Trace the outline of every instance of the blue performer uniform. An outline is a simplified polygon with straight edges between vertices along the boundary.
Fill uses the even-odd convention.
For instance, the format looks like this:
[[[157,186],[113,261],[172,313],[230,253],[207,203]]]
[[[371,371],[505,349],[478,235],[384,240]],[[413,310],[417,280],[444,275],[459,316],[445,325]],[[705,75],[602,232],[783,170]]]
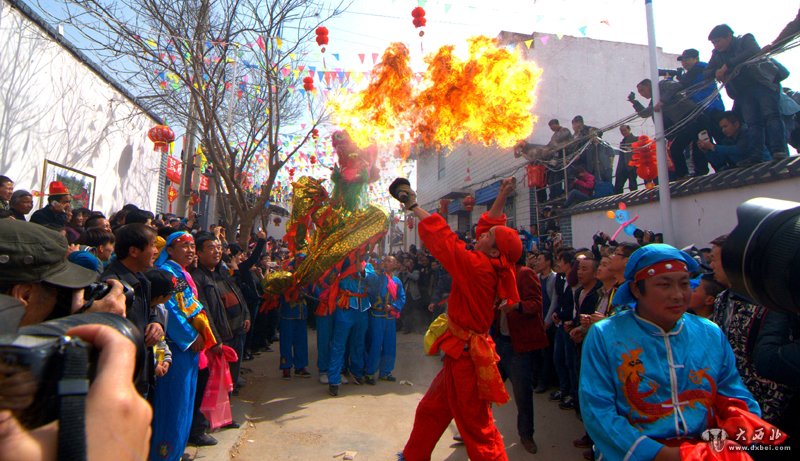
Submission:
[[[371,376],[379,369],[381,379],[391,379],[396,357],[396,317],[403,308],[406,298],[402,283],[399,278],[389,273],[379,275],[377,282],[369,287],[369,296],[371,303],[371,308],[369,312],[369,347],[366,368],[366,375]]]
[[[617,291],[612,304],[637,306],[596,323],[590,329],[583,346],[580,382],[580,403],[585,427],[595,444],[596,458],[614,460],[652,460],[664,446],[676,446],[679,440],[698,440],[709,427],[710,416],[717,412],[716,402],[719,396],[737,399],[755,415],[760,415],[759,407],[738,374],[732,350],[719,328],[707,319],[684,313],[669,332],[640,316],[636,300],[630,289],[630,284],[667,272],[695,272],[699,266],[689,255],[668,245],[654,244],[639,249],[631,255],[625,271],[626,282]]]
[[[308,308],[307,308],[306,298],[300,292],[291,301],[282,294],[279,299],[280,327],[280,369],[288,370],[294,367],[296,371],[303,370],[308,366],[308,351],[307,328]]]
[[[370,301],[367,294],[368,284],[377,282],[377,275],[370,264],[366,264],[362,272],[357,272],[344,278],[338,282],[338,294],[333,301],[338,305],[333,314],[333,336],[328,374],[329,385],[338,386],[341,382],[341,372],[344,364],[345,350],[349,339],[350,371],[356,381],[361,381],[365,376],[365,342],[368,323],[368,311],[370,307]]]

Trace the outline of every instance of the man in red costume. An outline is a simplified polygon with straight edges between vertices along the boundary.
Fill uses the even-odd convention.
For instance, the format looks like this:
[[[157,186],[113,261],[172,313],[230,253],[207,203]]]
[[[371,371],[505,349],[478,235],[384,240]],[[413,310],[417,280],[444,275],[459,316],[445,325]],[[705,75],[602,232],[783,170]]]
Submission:
[[[465,444],[469,458],[474,461],[507,461],[502,437],[494,424],[491,409],[491,403],[505,404],[509,398],[497,368],[498,357],[493,342],[488,333],[498,305],[519,303],[519,297],[516,285],[514,264],[522,255],[522,244],[517,231],[505,226],[506,218],[502,211],[507,197],[516,188],[513,177],[502,180],[499,193],[491,209],[479,219],[476,232],[478,239],[474,251],[467,250],[465,245],[448,226],[445,220],[437,214],[430,214],[417,205],[415,193],[404,179],[392,185],[392,195],[419,219],[419,235],[430,252],[452,276],[453,283],[448,305],[448,329],[434,341],[430,354],[445,351],[444,367],[433,381],[417,408],[413,430],[399,459],[410,461],[430,461],[433,449],[450,422],[454,419]]]

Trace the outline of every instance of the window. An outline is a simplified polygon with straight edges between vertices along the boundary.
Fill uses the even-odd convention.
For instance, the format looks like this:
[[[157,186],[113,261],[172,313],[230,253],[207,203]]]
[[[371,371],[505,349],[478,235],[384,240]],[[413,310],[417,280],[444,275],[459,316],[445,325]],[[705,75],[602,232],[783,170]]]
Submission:
[[[438,177],[439,181],[445,177],[445,154],[442,150],[436,153],[437,157]]]

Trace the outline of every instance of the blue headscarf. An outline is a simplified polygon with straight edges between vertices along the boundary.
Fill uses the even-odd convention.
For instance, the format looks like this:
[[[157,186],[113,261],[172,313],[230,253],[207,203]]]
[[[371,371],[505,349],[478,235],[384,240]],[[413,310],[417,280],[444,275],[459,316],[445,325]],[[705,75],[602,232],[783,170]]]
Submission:
[[[155,263],[155,267],[160,267],[170,258],[167,252],[167,248],[176,240],[182,237],[187,236],[192,236],[187,232],[183,231],[179,231],[171,234],[167,237],[165,246],[162,249]]]
[[[630,289],[630,285],[634,282],[637,273],[646,268],[660,262],[674,260],[685,262],[689,274],[699,271],[699,264],[690,255],[667,244],[650,244],[635,251],[630,257],[626,265],[624,275],[626,280],[617,290],[612,302],[613,305],[621,305],[635,306],[636,300]]]

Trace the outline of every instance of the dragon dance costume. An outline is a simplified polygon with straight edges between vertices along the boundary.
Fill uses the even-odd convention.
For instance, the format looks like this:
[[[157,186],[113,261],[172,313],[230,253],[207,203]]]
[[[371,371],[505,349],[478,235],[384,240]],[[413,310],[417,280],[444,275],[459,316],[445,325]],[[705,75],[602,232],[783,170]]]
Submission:
[[[755,416],[761,415],[758,405],[738,374],[732,349],[718,327],[707,319],[684,313],[671,330],[666,332],[659,326],[641,317],[635,309],[621,312],[594,325],[584,341],[580,383],[580,401],[585,427],[595,444],[596,459],[623,460],[652,460],[664,446],[680,447],[682,459],[750,459],[746,453],[717,446],[719,451],[701,442],[701,438],[708,440],[708,430],[722,428],[727,431],[727,444],[749,445],[760,422],[765,429],[771,427]],[[667,272],[691,272],[697,269],[697,263],[684,253],[667,245],[650,245],[636,251],[631,257],[625,271],[627,282],[621,286],[614,298],[614,305],[636,303],[629,288],[631,281],[644,279]]]

